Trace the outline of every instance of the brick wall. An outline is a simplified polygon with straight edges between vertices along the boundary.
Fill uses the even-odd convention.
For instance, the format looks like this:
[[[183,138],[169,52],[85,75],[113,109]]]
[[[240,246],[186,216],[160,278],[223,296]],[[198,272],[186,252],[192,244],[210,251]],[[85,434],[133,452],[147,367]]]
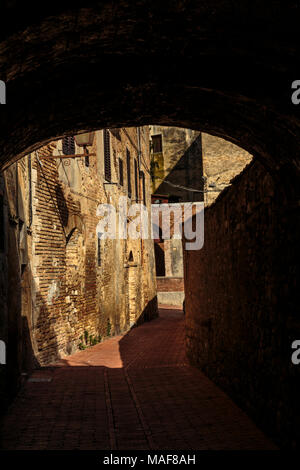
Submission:
[[[7,342],[8,354],[8,365],[1,368],[0,373],[11,375],[2,382],[9,382],[6,392],[11,396],[20,383],[20,374],[38,365],[46,365],[73,352],[85,344],[85,336],[94,341],[103,341],[109,336],[125,332],[135,324],[154,318],[157,314],[156,287],[153,240],[101,239],[99,252],[96,227],[98,223],[97,208],[100,203],[111,203],[118,210],[119,197],[127,195],[126,151],[130,150],[131,158],[130,170],[132,185],[132,195],[127,204],[144,198],[138,181],[136,192],[134,168],[134,159],[138,162],[139,146],[143,157],[140,161],[140,169],[145,173],[146,205],[150,211],[150,177],[147,171],[149,164],[149,147],[148,126],[140,129],[140,137],[136,128],[110,130],[111,166],[111,185],[104,177],[103,131],[96,131],[88,167],[84,158],[70,159],[59,159],[62,152],[61,141],[54,142],[25,157],[5,171],[0,182],[0,188],[5,200],[6,236],[5,250],[0,255],[1,274],[0,279],[1,300],[3,307],[0,317],[0,335]],[[124,164],[124,182],[120,185],[119,162],[120,157]],[[81,151],[77,146],[76,153]]]
[[[284,187],[267,173],[260,163],[256,162],[247,167],[205,212],[205,237],[204,246],[199,252],[184,252],[185,271],[187,353],[192,362],[200,367],[211,378],[222,387],[246,410],[267,433],[283,446],[299,444],[299,368],[291,363],[291,342],[300,337],[299,318],[299,297],[297,283],[300,268],[297,264],[299,223],[298,207],[285,199]]]
[[[184,295],[184,279],[179,277],[157,277],[157,294],[158,304],[161,306],[165,305],[178,307],[181,308],[183,307]]]
[[[157,291],[160,292],[184,292],[184,279],[182,278],[168,277],[157,277]]]

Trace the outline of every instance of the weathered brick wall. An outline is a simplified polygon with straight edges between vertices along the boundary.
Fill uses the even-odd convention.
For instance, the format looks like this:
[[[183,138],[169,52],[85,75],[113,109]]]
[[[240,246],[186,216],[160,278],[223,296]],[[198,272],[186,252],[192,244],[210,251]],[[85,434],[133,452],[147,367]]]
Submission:
[[[183,278],[167,277],[157,277],[157,291],[160,292],[171,292],[169,291],[176,292],[184,292],[184,282]]]
[[[137,128],[126,129],[114,130],[110,133],[111,155],[111,181],[116,184],[104,184],[104,176],[102,132],[97,133],[92,151],[97,155],[90,157],[89,167],[85,166],[84,159],[73,161],[66,167],[66,161],[50,160],[47,156],[48,147],[41,149],[39,153],[42,166],[35,160],[37,178],[35,195],[37,200],[34,227],[34,280],[39,283],[36,295],[34,333],[39,353],[38,357],[41,363],[48,363],[60,356],[73,352],[81,342],[85,332],[94,337],[103,339],[107,336],[123,332],[135,324],[149,303],[155,300],[155,280],[152,271],[153,246],[148,246],[150,240],[145,242],[149,251],[147,257],[143,257],[141,240],[127,240],[109,239],[101,240],[101,263],[98,267],[96,227],[99,220],[96,216],[98,203],[110,203],[118,210],[119,196],[127,196],[126,148],[131,152],[131,162],[132,202],[137,201],[134,170],[134,159],[138,159]],[[141,130],[141,150],[145,161],[149,163],[148,136]],[[124,166],[124,184],[120,187],[118,159],[123,158]],[[146,188],[149,192],[150,177],[146,172]],[[148,318],[156,314],[154,304]],[[141,170],[146,169],[141,161]],[[60,171],[65,165],[64,172]]]
[[[162,305],[166,305],[179,307],[183,307],[184,295],[184,279],[181,277],[157,277],[157,294],[158,304],[162,306]]]
[[[282,445],[299,445],[299,376],[300,368],[291,363],[291,342],[300,337],[299,318],[299,297],[296,284],[300,269],[297,264],[299,223],[298,208],[285,200],[284,187],[267,173],[260,163],[256,162],[247,167],[205,212],[205,236],[204,247],[198,252],[185,252],[186,322],[187,350],[190,360],[201,368],[211,378],[224,389],[249,413],[263,429]]]
[[[71,159],[61,159],[61,141],[54,142],[25,157],[5,171],[0,182],[0,188],[5,200],[4,210],[6,221],[5,234],[6,240],[4,250],[0,255],[0,290],[3,309],[0,313],[0,335],[7,342],[8,364],[0,369],[5,385],[2,392],[11,395],[18,388],[21,371],[28,371],[34,366],[48,364],[75,351],[84,343],[85,334],[97,341],[103,340],[109,336],[125,332],[135,324],[154,318],[157,314],[156,287],[153,240],[138,240],[101,239],[100,250],[100,264],[96,228],[100,218],[96,215],[98,204],[109,203],[115,207],[118,215],[119,196],[127,196],[127,182],[126,149],[131,152],[131,167],[132,195],[127,204],[142,199],[143,193],[135,188],[134,159],[138,162],[139,149],[137,128],[129,128],[110,131],[111,163],[111,185],[104,181],[103,131],[96,131],[88,167],[83,158]],[[138,165],[145,175],[146,205],[150,211],[150,176],[147,170],[149,163],[149,132],[146,126],[140,129],[140,149],[143,155]],[[124,161],[124,185],[119,182],[119,157]]]

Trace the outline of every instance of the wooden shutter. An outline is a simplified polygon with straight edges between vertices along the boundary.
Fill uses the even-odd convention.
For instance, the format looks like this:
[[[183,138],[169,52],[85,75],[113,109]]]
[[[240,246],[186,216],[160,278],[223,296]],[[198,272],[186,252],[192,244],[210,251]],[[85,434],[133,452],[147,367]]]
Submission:
[[[98,266],[101,266],[101,238],[97,237],[98,244],[97,245],[97,262]]]
[[[131,197],[131,160],[130,153],[128,149],[126,149],[127,168],[127,177],[128,193],[128,197]]]
[[[122,187],[124,183],[123,166],[123,161],[120,157],[119,159],[119,183]]]
[[[62,140],[62,148],[63,154],[68,155],[74,155],[75,153],[75,141],[74,136],[64,136]]]
[[[134,168],[135,184],[135,196],[137,202],[138,200],[138,168],[137,161],[138,160],[134,159]]]
[[[142,172],[141,170],[140,175],[142,179],[142,183],[143,199],[143,203],[146,207],[146,197],[145,180],[145,175],[143,171]]]
[[[111,165],[110,146],[110,134],[108,129],[104,129],[103,133],[104,143],[104,162],[105,176],[105,180],[109,181],[110,183],[111,179]]]

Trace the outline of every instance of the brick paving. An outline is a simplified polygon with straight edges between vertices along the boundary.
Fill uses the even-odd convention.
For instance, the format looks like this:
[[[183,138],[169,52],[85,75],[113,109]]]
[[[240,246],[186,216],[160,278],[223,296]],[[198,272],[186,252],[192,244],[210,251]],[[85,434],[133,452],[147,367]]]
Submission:
[[[112,338],[102,343],[61,360],[51,367],[35,371],[22,389],[3,421],[1,432],[1,449],[56,450],[101,450],[142,450],[261,449],[275,449],[275,447],[253,423],[230,399],[201,372],[187,363],[184,349],[184,318],[181,311],[169,308],[162,308],[158,319],[133,329],[126,335]]]

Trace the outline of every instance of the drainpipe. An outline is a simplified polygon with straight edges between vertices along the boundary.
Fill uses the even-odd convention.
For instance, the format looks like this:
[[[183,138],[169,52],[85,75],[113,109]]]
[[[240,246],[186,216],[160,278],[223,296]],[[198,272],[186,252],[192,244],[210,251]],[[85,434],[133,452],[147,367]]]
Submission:
[[[139,192],[138,199],[140,203],[142,203],[140,195],[142,194],[141,185],[140,171],[141,167],[141,150],[140,131],[140,127],[137,127],[137,131],[138,149],[138,188]],[[144,251],[143,241],[142,236],[140,242],[141,255],[141,259],[140,264],[143,265]]]
[[[19,213],[19,194],[18,187],[19,183],[18,174],[18,160],[15,165],[16,165],[15,170],[15,176],[16,194],[16,215],[18,221]]]
[[[140,127],[138,127],[137,130],[138,149],[138,177],[140,183],[140,176],[141,160],[141,151],[140,134]],[[138,186],[139,193],[138,198],[140,202],[140,197],[141,191],[140,184]]]

